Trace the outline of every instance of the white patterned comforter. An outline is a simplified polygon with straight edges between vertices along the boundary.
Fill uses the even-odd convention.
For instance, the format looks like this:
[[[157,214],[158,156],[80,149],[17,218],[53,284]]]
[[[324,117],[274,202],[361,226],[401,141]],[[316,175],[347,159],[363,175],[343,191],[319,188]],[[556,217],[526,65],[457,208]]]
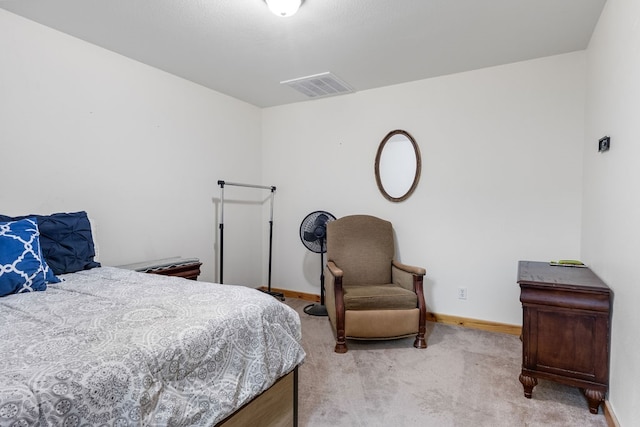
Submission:
[[[0,426],[79,426],[83,425],[146,426],[212,426],[270,386],[304,360],[305,354],[301,346],[301,329],[299,316],[295,311],[265,293],[245,287],[207,283],[103,267],[62,276],[67,281],[49,286],[46,291],[7,296],[0,299]]]

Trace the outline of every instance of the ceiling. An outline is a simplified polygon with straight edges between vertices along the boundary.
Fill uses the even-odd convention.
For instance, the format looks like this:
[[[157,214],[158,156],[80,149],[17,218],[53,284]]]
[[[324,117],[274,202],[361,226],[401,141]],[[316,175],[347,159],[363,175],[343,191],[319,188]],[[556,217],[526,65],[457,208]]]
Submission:
[[[94,44],[260,107],[267,107],[308,100],[306,96],[279,82],[329,71],[358,91],[411,81],[585,49],[588,43],[606,0],[305,0],[296,15],[286,18],[273,15],[262,0],[0,0],[0,7],[9,11]]]

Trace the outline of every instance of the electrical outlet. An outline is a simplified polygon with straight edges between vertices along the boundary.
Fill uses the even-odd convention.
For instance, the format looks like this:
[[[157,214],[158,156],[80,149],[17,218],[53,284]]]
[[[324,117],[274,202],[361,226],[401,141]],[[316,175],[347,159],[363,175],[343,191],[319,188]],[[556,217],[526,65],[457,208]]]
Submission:
[[[467,298],[467,289],[463,287],[459,287],[458,290],[458,299],[466,300]]]

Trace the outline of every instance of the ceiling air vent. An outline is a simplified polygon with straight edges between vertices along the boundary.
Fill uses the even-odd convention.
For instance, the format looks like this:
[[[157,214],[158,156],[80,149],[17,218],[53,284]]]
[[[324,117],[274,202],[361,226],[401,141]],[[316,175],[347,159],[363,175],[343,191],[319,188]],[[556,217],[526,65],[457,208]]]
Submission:
[[[281,84],[286,85],[304,94],[310,98],[317,98],[355,92],[348,84],[347,84],[329,72],[309,76],[280,82]]]

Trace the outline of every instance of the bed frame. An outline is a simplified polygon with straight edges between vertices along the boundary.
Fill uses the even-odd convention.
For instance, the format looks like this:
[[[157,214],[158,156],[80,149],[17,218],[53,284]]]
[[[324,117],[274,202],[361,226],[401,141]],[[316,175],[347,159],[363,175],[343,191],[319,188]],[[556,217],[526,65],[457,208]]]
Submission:
[[[298,365],[290,373],[277,380],[271,387],[216,425],[216,427],[244,427],[249,425],[259,427],[298,427]]]

